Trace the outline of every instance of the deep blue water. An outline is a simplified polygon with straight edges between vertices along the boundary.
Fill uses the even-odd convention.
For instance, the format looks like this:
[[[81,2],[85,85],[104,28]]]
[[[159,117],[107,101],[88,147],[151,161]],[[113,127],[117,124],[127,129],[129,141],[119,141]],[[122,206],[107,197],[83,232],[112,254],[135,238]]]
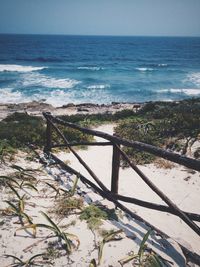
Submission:
[[[6,103],[10,102],[15,103],[23,102],[33,100],[44,100],[48,103],[58,106],[71,102],[76,103],[86,102],[101,103],[109,103],[113,101],[128,102],[140,102],[152,100],[164,100],[168,101],[200,96],[200,38],[172,37],[113,37],[91,36],[70,36],[26,35],[0,35],[0,102]]]

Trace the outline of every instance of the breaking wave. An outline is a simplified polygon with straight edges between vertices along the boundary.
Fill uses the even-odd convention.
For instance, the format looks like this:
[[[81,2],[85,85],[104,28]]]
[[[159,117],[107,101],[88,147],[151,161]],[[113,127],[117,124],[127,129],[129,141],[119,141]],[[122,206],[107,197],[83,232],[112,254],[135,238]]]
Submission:
[[[96,66],[91,67],[87,66],[81,66],[76,69],[83,70],[88,70],[97,71],[102,70],[105,68],[99,67],[94,67]]]
[[[196,85],[196,86],[200,86],[200,72],[196,72],[196,73],[189,74],[187,78],[187,81],[189,81]]]
[[[152,71],[155,69],[151,68],[144,67],[140,67],[138,68],[134,68],[137,70],[143,72]]]
[[[12,89],[8,88],[3,88],[1,89],[0,90],[0,97],[1,101],[0,101],[2,104],[13,103],[17,103],[30,101],[27,99],[28,100],[24,99],[24,98],[21,92],[17,91],[12,91]]]
[[[98,85],[91,85],[86,88],[89,89],[93,89],[91,90],[99,89],[103,89],[110,88],[110,85],[108,84],[100,84]]]
[[[68,89],[72,88],[78,84],[81,82],[73,79],[66,78],[64,79],[58,79],[51,77],[45,76],[47,75],[42,75],[38,73],[36,73],[32,74],[24,75],[22,83],[23,86],[40,86],[50,88]]]
[[[40,67],[26,66],[18,65],[4,64],[0,64],[0,72],[29,72],[41,70],[47,68],[45,67]]]

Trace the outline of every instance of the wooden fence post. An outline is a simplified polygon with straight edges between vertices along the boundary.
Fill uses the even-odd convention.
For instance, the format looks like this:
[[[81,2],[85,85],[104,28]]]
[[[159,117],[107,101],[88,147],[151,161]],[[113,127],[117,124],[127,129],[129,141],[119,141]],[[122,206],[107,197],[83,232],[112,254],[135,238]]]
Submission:
[[[45,151],[47,154],[51,151],[52,143],[52,135],[51,137],[52,131],[52,126],[48,119],[47,120],[46,135],[46,142]]]
[[[111,191],[112,193],[116,193],[117,195],[118,191],[119,177],[120,160],[120,153],[116,146],[117,145],[113,145],[113,150],[112,165],[112,169],[111,186]]]

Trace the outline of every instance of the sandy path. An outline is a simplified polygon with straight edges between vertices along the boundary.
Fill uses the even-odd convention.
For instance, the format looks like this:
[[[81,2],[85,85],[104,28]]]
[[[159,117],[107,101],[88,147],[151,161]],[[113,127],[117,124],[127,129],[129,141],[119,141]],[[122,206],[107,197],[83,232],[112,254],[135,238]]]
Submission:
[[[200,173],[191,174],[184,167],[178,166],[171,169],[159,169],[152,164],[145,166],[140,166],[140,168],[163,192],[183,210],[198,213],[200,214]],[[151,223],[165,232],[170,236],[190,247],[196,252],[200,254],[200,238],[181,220],[177,217],[173,215],[150,210],[131,204],[125,204],[128,206],[139,215]],[[79,151],[79,155],[83,158],[95,173],[109,189],[110,187],[111,179],[112,147],[89,147],[88,150]],[[132,169],[128,168],[126,169],[120,169],[120,174],[119,193],[128,196],[133,196],[140,199],[157,203],[165,204],[160,199],[141,179]],[[59,155],[62,159],[70,161],[70,165],[87,177],[89,177],[88,173],[80,164],[71,153],[69,154],[60,153]],[[95,130],[103,131],[112,135],[114,124],[109,124],[100,126]],[[99,138],[95,139],[99,141],[103,139]]]

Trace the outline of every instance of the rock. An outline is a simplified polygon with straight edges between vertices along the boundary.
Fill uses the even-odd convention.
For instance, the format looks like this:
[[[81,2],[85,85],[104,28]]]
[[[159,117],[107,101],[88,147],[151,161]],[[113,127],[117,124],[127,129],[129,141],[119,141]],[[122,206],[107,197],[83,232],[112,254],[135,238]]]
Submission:
[[[77,106],[73,103],[69,103],[65,105],[64,105],[61,107],[59,108],[69,108]]]

